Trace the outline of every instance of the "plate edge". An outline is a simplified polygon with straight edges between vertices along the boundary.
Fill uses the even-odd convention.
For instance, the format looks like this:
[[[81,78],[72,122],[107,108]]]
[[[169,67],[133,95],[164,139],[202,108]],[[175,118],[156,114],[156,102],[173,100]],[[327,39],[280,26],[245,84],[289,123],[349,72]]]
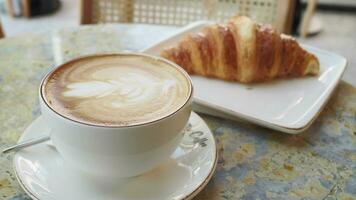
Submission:
[[[217,144],[213,131],[211,131],[210,127],[206,124],[205,120],[199,115],[193,111],[199,118],[201,118],[204,123],[206,127],[210,132],[213,139],[213,144],[215,148],[214,164],[213,165],[208,175],[205,179],[196,189],[186,196],[181,199],[182,200],[190,200],[193,198],[203,190],[210,181],[213,176],[215,173],[219,156],[218,155]]]
[[[298,127],[290,127],[281,125],[276,123],[270,122],[248,115],[239,112],[235,112],[221,106],[213,104],[201,99],[194,97],[194,102],[201,105],[202,106],[206,106],[213,109],[217,110],[237,118],[265,127],[284,132],[290,134],[297,134],[307,130],[316,119],[329,101],[331,97],[334,93],[336,88],[339,84],[348,64],[348,62],[346,58],[340,55],[332,53],[333,54],[338,56],[342,58],[343,59],[343,63],[341,73],[338,74],[337,81],[334,82],[331,86],[331,88],[328,93],[324,101],[316,112],[310,120],[303,124]],[[318,48],[313,47],[313,48],[318,49]],[[324,51],[326,50],[322,50],[320,51]],[[327,52],[330,53],[332,52]]]

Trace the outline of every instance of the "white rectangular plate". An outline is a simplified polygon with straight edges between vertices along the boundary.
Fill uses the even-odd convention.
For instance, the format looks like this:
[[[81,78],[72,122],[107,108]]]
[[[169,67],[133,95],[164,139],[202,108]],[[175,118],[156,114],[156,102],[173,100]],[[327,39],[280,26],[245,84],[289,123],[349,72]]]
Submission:
[[[321,68],[319,76],[288,79],[282,79],[264,83],[254,84],[244,84],[197,76],[191,76],[194,87],[194,95],[195,109],[200,112],[233,119],[242,119],[267,127],[284,132],[294,134],[299,133],[308,128],[320,112],[332,93],[339,81],[346,67],[346,58],[320,49],[305,45],[301,45],[307,50],[315,54],[319,59]],[[187,34],[197,32],[212,22],[197,22],[183,28],[173,35],[143,50],[142,52],[154,55],[159,55],[160,51],[167,47],[172,46]]]

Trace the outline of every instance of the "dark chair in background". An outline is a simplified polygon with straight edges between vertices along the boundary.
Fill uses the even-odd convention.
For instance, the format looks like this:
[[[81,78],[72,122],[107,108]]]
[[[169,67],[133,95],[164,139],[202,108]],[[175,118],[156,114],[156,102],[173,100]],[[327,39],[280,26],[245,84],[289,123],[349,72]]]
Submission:
[[[6,11],[10,17],[19,17],[23,16],[28,18],[36,16],[49,14],[53,13],[59,9],[61,4],[60,5],[60,0],[16,0],[18,1],[11,0],[7,0],[5,1]]]
[[[3,38],[5,36],[2,28],[1,21],[0,22],[0,38]]]

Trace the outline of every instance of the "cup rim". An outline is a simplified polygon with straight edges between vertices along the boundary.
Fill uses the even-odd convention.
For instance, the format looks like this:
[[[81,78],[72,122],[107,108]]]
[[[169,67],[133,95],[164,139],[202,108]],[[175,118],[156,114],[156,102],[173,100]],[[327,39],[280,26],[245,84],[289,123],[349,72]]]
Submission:
[[[44,103],[53,113],[62,118],[68,120],[72,122],[91,127],[104,128],[125,128],[138,127],[156,123],[165,119],[173,116],[185,107],[191,100],[193,96],[193,92],[194,88],[191,78],[185,70],[175,63],[164,58],[143,53],[128,53],[103,53],[87,55],[77,57],[65,62],[58,65],[53,69],[46,74],[42,79],[40,83],[39,90],[39,95],[41,99]],[[47,78],[51,75],[58,69],[72,63],[91,58],[100,57],[104,57],[107,56],[135,56],[144,57],[149,59],[153,59],[157,61],[166,63],[180,72],[186,79],[188,83],[189,87],[189,94],[183,104],[172,112],[168,114],[162,116],[154,120],[130,125],[102,125],[87,123],[83,121],[79,121],[68,117],[55,110],[47,101],[44,94],[44,86],[48,79]]]

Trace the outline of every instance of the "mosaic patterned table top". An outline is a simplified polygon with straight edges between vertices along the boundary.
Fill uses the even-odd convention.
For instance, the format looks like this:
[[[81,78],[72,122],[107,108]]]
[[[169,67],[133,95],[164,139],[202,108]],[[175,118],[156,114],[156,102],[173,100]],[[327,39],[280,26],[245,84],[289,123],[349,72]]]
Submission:
[[[195,199],[199,200],[234,199],[356,199],[356,89],[347,83],[341,82],[324,110],[313,125],[305,132],[298,135],[290,135],[266,129],[250,124],[232,121],[205,115],[201,115],[215,134],[218,146],[219,159],[216,173],[208,185]],[[159,38],[165,37],[177,29],[173,27],[114,25],[90,26],[56,31],[0,40],[0,148],[16,143],[23,130],[40,114],[37,97],[37,88],[42,77],[57,64],[74,57],[99,52],[118,52],[122,50],[138,50],[151,44]],[[12,166],[12,154],[0,155],[0,199],[13,200],[25,200],[30,199],[20,187],[15,178]]]

